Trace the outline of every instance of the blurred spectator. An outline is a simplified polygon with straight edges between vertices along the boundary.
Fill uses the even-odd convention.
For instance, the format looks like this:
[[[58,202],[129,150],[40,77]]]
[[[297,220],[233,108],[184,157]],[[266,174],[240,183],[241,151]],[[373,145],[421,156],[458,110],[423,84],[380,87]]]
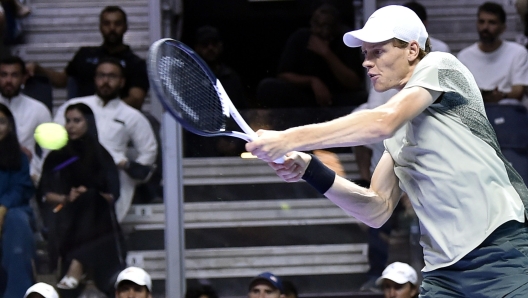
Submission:
[[[291,281],[287,280],[283,280],[282,283],[284,291],[285,298],[298,298],[298,293],[297,289],[293,283]]]
[[[515,3],[515,7],[521,22],[522,28],[522,33],[518,34],[516,37],[516,41],[520,44],[526,47],[528,47],[528,0],[516,0]]]
[[[399,262],[394,262],[388,266],[383,272],[381,277],[375,283],[382,287],[385,298],[417,298],[419,294],[419,289],[417,273],[410,265]]]
[[[17,125],[17,133],[19,142],[26,150],[30,152],[30,173],[35,183],[38,182],[42,166],[42,161],[46,153],[37,149],[34,137],[34,132],[37,126],[46,122],[51,122],[51,113],[43,103],[35,99],[21,93],[21,89],[26,81],[27,75],[24,61],[18,57],[10,57],[0,60],[0,102],[9,107],[15,118]]]
[[[27,157],[20,148],[16,132],[15,120],[10,110],[4,105],[0,103],[0,229],[2,253],[1,257],[0,284],[0,297],[23,297],[26,291],[34,282],[32,262],[35,252],[35,246],[31,224],[33,215],[29,202],[35,192],[29,173],[29,162]]]
[[[93,273],[92,279],[101,291],[112,294],[113,290],[112,284],[108,283],[124,266],[120,231],[113,206],[115,201],[119,196],[119,180],[118,171],[111,156],[97,140],[97,131],[94,114],[87,105],[80,103],[68,105],[63,115],[66,122],[65,126],[68,133],[68,142],[65,147],[50,153],[45,160],[40,187],[44,203],[53,208],[54,215],[50,224],[50,238],[51,250],[57,249],[62,261],[60,272],[65,275],[56,286],[61,289],[76,289],[83,275],[89,272]]]
[[[312,27],[300,29],[292,34],[288,40],[279,63],[277,78],[268,78],[259,83],[257,90],[257,100],[259,105],[272,108],[295,107],[341,106],[354,106],[365,102],[367,98],[364,82],[364,72],[361,55],[359,48],[349,48],[343,42],[343,36],[346,30],[341,21],[339,11],[330,4],[323,4],[316,9],[312,15],[310,23]]]
[[[0,33],[2,37],[3,45],[10,45],[22,43],[23,39],[23,33],[21,21],[20,19],[28,16],[31,12],[29,6],[25,5],[19,0],[0,0]]]
[[[27,67],[30,75],[39,74],[47,76],[55,87],[68,87],[69,98],[93,95],[96,91],[96,87],[93,80],[98,63],[104,58],[111,57],[119,60],[124,69],[124,75],[126,79],[125,84],[120,92],[120,96],[124,102],[139,110],[143,105],[149,86],[145,61],[136,55],[129,46],[123,43],[123,37],[128,28],[127,17],[126,13],[118,6],[106,6],[100,14],[100,21],[99,28],[103,38],[103,45],[95,47],[82,47],[78,50],[73,58],[62,72],[58,72],[52,69],[42,67],[37,63],[28,63]]]
[[[409,8],[415,12],[421,20],[427,29],[428,25],[427,9],[421,4],[415,1],[411,1],[404,4],[402,5]],[[437,51],[450,53],[451,51],[449,46],[444,42],[431,36],[429,36],[430,41],[431,45],[432,51]]]
[[[150,275],[144,270],[140,268],[136,267],[128,267],[119,274],[115,283],[115,298],[152,298],[152,283]]]
[[[111,58],[100,60],[96,69],[95,76],[96,94],[69,100],[58,109],[53,121],[64,125],[64,112],[67,106],[74,103],[83,103],[89,106],[93,111],[96,119],[99,141],[112,156],[115,163],[118,167],[121,187],[119,199],[116,203],[116,213],[119,222],[124,218],[131,204],[136,184],[140,182],[148,181],[153,172],[158,147],[153,130],[146,117],[137,110],[124,103],[118,96],[125,83],[123,68],[119,61]],[[128,143],[132,143],[137,152],[137,156],[127,156]]]
[[[528,83],[528,53],[526,48],[514,42],[503,40],[500,37],[506,28],[506,14],[503,8],[500,4],[492,2],[486,2],[479,6],[477,16],[477,29],[479,36],[479,41],[468,47],[461,50],[458,55],[458,59],[471,71],[482,93],[482,96],[485,103],[510,103],[517,104],[521,101]]]
[[[233,103],[237,109],[249,108],[249,104],[245,95],[244,88],[239,75],[232,69],[223,62],[222,57],[224,46],[221,36],[217,28],[210,26],[204,26],[197,29],[194,38],[193,48],[198,55],[206,62],[211,70],[221,83]]]
[[[270,272],[263,272],[251,280],[248,289],[248,298],[258,298],[262,297],[271,298],[285,298],[284,291],[281,279]]]
[[[189,287],[186,292],[185,297],[186,298],[218,298],[218,295],[214,289],[209,285],[200,285],[202,286],[194,287]]]
[[[41,282],[35,284],[28,289],[27,290],[24,296],[24,298],[59,298],[59,296],[56,290],[51,285]]]

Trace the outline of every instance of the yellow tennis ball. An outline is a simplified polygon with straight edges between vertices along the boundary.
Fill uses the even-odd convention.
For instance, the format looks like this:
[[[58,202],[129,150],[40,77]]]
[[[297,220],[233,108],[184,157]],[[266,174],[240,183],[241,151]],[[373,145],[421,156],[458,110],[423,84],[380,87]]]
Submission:
[[[55,123],[42,123],[36,128],[34,133],[34,137],[39,146],[46,149],[52,150],[56,150],[62,148],[67,143],[68,139],[68,135],[66,129],[62,125]]]
[[[290,209],[290,205],[288,203],[284,202],[283,201],[280,205],[281,209],[284,210],[288,210]]]

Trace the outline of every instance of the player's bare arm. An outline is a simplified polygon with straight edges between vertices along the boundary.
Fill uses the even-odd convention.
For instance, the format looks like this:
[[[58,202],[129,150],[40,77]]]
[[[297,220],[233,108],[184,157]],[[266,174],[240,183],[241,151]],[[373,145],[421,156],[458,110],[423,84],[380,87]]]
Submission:
[[[269,162],[291,151],[304,151],[324,148],[357,146],[381,141],[393,135],[403,124],[417,116],[424,110],[439,96],[440,92],[427,90],[421,87],[413,87],[402,90],[385,104],[371,110],[362,111],[344,116],[327,122],[296,127],[283,131],[258,131],[259,138],[247,144],[246,149],[259,158]]]
[[[374,172],[371,185],[369,189],[361,187],[354,183],[342,177],[337,176],[332,186],[324,195],[348,214],[354,217],[368,225],[375,228],[379,228],[389,219],[395,208],[401,196],[401,191],[399,187],[399,181],[394,172],[394,164],[391,156],[386,151],[377,166]]]
[[[391,156],[386,151],[380,161],[373,175],[370,188],[363,188],[345,178],[336,175],[334,182],[324,195],[348,214],[354,217],[368,225],[376,228],[381,226],[388,220],[400,199],[401,191],[399,187],[399,182],[393,170],[394,164]],[[270,166],[276,171],[277,175],[287,182],[295,182],[301,179],[311,161],[311,156],[305,153],[299,152],[292,152],[288,156],[283,164],[270,163]]]

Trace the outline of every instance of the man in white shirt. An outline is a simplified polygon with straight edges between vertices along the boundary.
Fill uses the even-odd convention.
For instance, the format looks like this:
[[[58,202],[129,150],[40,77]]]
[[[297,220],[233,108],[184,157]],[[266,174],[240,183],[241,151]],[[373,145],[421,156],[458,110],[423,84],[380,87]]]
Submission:
[[[485,103],[519,103],[522,99],[525,89],[528,84],[528,53],[525,47],[514,42],[503,40],[499,37],[506,30],[506,13],[500,4],[490,2],[486,2],[479,7],[478,12],[477,28],[479,35],[479,41],[459,52],[458,58],[472,73],[482,93],[483,99]]]
[[[15,119],[18,139],[25,152],[30,155],[30,173],[32,178],[35,183],[39,180],[43,158],[47,152],[41,152],[40,156],[35,151],[35,145],[34,132],[37,126],[46,122],[51,122],[51,114],[47,107],[41,102],[33,98],[27,96],[21,93],[21,86],[25,83],[27,76],[25,67],[25,63],[20,57],[9,57],[0,61],[0,102],[7,106],[13,114]]]
[[[116,204],[116,214],[119,222],[124,218],[131,204],[137,182],[137,177],[132,177],[129,169],[145,166],[152,166],[156,158],[158,145],[152,128],[146,117],[137,110],[131,107],[119,98],[120,90],[124,84],[123,68],[118,60],[109,58],[100,61],[96,69],[95,78],[96,91],[95,95],[72,99],[63,104],[57,111],[54,121],[60,124],[64,124],[64,111],[68,105],[81,102],[86,104],[93,110],[96,120],[99,142],[109,151],[120,171],[120,197]],[[133,158],[127,156],[127,148],[130,141],[137,152],[137,157]]]

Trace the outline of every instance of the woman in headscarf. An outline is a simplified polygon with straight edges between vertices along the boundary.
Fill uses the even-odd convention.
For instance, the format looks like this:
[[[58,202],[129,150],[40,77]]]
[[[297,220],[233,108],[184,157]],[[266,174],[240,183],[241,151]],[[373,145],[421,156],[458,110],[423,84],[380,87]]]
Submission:
[[[2,270],[0,270],[0,297],[23,297],[26,289],[34,283],[32,264],[35,248],[31,223],[33,216],[29,203],[35,191],[29,172],[29,163],[28,156],[22,152],[17,136],[14,118],[10,110],[4,105],[0,103],[0,222],[2,255],[1,260]]]
[[[59,150],[51,152],[45,160],[40,185],[40,191],[49,210],[53,208],[52,222],[50,224],[50,243],[55,246],[62,261],[61,273],[65,274],[56,287],[63,289],[76,289],[82,277],[90,272],[96,285],[101,291],[109,293],[113,290],[112,278],[124,268],[121,233],[115,217],[114,204],[119,197],[119,184],[118,171],[111,156],[98,141],[94,115],[92,111],[87,105],[81,103],[68,106],[65,112],[65,125],[69,139],[67,144]]]

